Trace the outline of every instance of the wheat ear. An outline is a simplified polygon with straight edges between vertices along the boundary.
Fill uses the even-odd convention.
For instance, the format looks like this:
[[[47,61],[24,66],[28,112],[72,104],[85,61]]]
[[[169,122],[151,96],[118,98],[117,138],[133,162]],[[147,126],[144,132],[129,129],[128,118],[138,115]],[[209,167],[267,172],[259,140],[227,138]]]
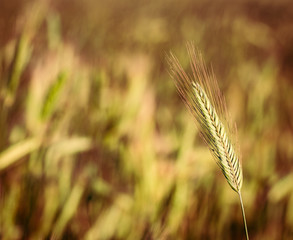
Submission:
[[[217,164],[221,169],[227,181],[233,190],[238,193],[240,201],[242,213],[245,229],[246,239],[249,240],[243,203],[241,193],[241,188],[243,180],[242,169],[240,161],[234,149],[234,147],[230,139],[232,134],[230,130],[232,126],[228,122],[228,116],[225,101],[220,92],[214,73],[206,68],[202,55],[194,47],[192,43],[187,43],[187,49],[189,54],[193,77],[189,76],[184,70],[175,56],[171,53],[168,58],[172,76],[174,80],[179,93],[184,102],[197,121],[196,121],[204,140],[207,144]]]

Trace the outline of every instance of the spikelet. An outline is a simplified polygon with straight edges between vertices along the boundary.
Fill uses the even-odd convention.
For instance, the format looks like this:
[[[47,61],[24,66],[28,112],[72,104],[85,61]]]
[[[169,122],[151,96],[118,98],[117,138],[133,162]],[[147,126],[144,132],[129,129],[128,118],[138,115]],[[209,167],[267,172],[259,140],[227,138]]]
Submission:
[[[220,92],[214,73],[207,69],[202,56],[198,50],[196,50],[192,43],[187,43],[187,49],[189,54],[193,77],[189,76],[184,70],[175,56],[171,53],[168,57],[171,73],[178,91],[182,99],[194,117],[204,140],[209,148],[213,156],[232,189],[238,193],[240,200],[243,218],[245,227],[246,237],[248,240],[248,235],[243,204],[241,194],[241,188],[243,180],[242,170],[240,161],[231,140],[231,125],[228,121],[228,116],[225,101]]]

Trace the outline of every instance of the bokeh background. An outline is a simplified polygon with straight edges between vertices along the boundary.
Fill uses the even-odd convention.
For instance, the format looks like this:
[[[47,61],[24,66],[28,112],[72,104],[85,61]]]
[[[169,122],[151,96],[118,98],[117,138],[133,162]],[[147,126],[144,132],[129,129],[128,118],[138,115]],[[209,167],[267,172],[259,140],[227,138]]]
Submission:
[[[194,121],[182,102],[169,75],[166,57],[170,50],[177,55],[186,70],[190,69],[185,46],[187,41],[192,41],[202,51],[208,65],[212,65],[227,103],[232,121],[237,123],[239,144],[241,148],[244,182],[242,191],[249,231],[251,239],[293,239],[293,60],[293,2],[289,0],[238,0],[181,0],[122,0],[76,0],[44,1],[0,0],[0,235],[1,239],[213,239],[245,239],[244,230],[238,196],[232,191],[199,135]]]

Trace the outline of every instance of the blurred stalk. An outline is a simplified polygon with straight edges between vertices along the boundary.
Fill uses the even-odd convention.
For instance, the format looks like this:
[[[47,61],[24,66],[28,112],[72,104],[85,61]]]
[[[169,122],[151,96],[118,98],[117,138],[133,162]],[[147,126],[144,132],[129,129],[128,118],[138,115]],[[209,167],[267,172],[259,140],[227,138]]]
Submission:
[[[22,141],[11,146],[2,152],[0,152],[0,171],[19,161],[25,156],[36,150],[40,146],[41,142],[40,139],[36,138],[30,138]]]
[[[8,77],[7,82],[3,86],[3,90],[1,91],[1,95],[0,127],[2,136],[0,139],[0,151],[4,149],[7,144],[8,134],[9,136],[8,129],[8,123],[7,119],[9,118],[9,111],[10,107],[14,104],[16,97],[16,92],[18,88],[20,81],[20,77],[28,62],[30,54],[29,45],[29,39],[26,35],[22,34],[18,39],[15,45],[14,56],[11,62],[11,68]]]
[[[25,36],[27,35],[22,34],[19,38],[16,45],[15,49],[15,53],[14,57],[13,64],[8,81],[9,86],[8,87],[8,99],[5,100],[9,100],[8,105],[10,105],[14,102],[15,96],[16,91],[19,85],[21,73],[22,73],[25,67],[28,57],[28,42],[29,42],[27,37]]]

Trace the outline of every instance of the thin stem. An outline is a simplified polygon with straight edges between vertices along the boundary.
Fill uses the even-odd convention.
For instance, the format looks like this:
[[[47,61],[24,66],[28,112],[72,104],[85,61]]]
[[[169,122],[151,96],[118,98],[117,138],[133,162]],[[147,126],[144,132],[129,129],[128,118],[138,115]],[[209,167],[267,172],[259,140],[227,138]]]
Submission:
[[[241,192],[239,191],[238,193],[240,200],[242,213],[243,219],[244,224],[245,228],[246,239],[249,240],[248,232],[247,227],[245,214],[244,207],[242,199]]]

